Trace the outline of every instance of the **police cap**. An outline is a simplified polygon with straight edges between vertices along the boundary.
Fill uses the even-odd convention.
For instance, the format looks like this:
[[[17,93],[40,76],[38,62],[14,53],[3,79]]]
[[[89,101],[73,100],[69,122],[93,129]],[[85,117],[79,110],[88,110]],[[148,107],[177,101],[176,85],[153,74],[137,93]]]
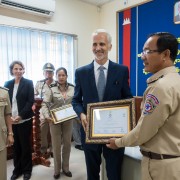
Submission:
[[[43,70],[46,71],[54,71],[55,69],[53,65],[54,64],[48,63],[47,63],[43,66]]]

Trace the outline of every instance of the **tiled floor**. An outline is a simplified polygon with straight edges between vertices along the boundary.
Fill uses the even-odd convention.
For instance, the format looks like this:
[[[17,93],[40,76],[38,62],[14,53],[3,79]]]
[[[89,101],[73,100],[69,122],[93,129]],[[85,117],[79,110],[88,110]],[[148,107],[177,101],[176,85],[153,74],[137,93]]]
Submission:
[[[86,168],[85,163],[84,152],[79,150],[75,149],[73,145],[72,144],[70,159],[70,170],[72,173],[72,178],[67,177],[63,174],[62,173],[60,179],[63,180],[86,180]],[[50,159],[51,163],[50,167],[46,167],[42,165],[37,165],[33,167],[32,175],[31,180],[51,180],[55,179],[53,177],[54,171],[53,158]],[[12,174],[13,167],[12,160],[8,160],[7,163],[7,180],[9,180]],[[23,179],[22,175],[18,180],[22,180]]]

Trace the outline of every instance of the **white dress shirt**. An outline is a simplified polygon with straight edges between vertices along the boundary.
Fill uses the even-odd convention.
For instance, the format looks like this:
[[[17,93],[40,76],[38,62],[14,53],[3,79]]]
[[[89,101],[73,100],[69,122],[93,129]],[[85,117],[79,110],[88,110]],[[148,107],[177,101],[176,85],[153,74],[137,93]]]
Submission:
[[[98,68],[103,65],[98,64],[94,59],[94,72],[96,85],[97,87],[97,83],[100,71]],[[105,79],[107,82],[107,75],[109,63],[109,60],[102,66],[106,69],[104,69]]]

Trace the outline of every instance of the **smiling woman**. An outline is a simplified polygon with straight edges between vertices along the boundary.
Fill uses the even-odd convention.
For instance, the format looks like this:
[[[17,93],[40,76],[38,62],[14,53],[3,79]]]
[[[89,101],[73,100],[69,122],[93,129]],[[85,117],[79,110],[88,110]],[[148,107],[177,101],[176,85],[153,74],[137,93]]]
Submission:
[[[24,176],[24,180],[27,180],[31,178],[32,168],[32,157],[31,144],[30,140],[32,129],[32,117],[34,114],[32,110],[32,106],[34,102],[34,91],[33,84],[32,80],[26,79],[23,76],[25,69],[23,63],[20,61],[13,61],[10,65],[9,70],[10,68],[10,74],[15,78],[11,80],[6,82],[5,86],[10,90],[8,91],[12,108],[12,116],[11,118],[13,122],[12,129],[13,127],[14,139],[13,151],[14,169],[11,178],[11,180],[15,180],[16,179],[23,174]]]

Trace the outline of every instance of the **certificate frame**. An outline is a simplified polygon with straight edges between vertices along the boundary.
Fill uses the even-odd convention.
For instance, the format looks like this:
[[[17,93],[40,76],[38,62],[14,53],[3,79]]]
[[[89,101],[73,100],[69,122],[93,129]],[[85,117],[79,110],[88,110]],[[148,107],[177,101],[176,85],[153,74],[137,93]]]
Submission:
[[[120,100],[103,102],[95,103],[91,103],[87,105],[87,117],[86,138],[86,143],[91,143],[106,144],[110,138],[115,137],[113,138],[118,138],[122,137],[133,129],[136,125],[135,101],[135,98],[130,98],[132,99],[128,99]],[[110,117],[111,123],[108,122],[110,121],[106,118],[110,118],[109,117],[108,113],[111,113]],[[120,124],[125,124],[122,128]],[[103,121],[101,117],[105,117]],[[103,122],[98,122],[98,120],[102,121]],[[99,114],[99,120],[97,117]],[[118,118],[117,115],[121,115]],[[118,125],[117,127],[116,125],[116,121]],[[112,122],[112,127],[110,127]],[[121,133],[116,133],[119,131]],[[119,125],[119,129],[118,131],[118,127]],[[101,132],[103,131],[104,133]]]
[[[50,113],[52,117],[54,124],[56,124],[64,122],[69,120],[73,120],[72,119],[77,117],[77,116],[74,110],[73,109],[71,104],[69,104],[67,105],[61,106],[61,107],[50,110]],[[62,119],[60,114],[64,114],[62,115],[63,117]]]
[[[178,2],[175,2],[174,7],[174,24],[180,24],[180,14],[179,16],[180,12],[180,1],[176,1]]]

